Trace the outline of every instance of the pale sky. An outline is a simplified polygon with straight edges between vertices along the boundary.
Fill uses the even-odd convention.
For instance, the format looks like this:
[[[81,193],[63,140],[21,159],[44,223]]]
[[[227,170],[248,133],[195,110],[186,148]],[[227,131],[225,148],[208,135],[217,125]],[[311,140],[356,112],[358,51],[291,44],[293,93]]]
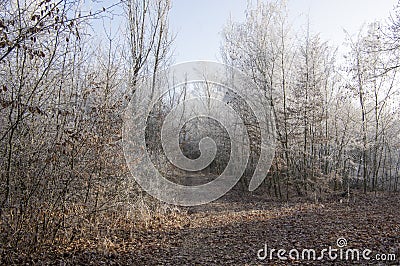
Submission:
[[[172,0],[172,8],[170,12],[170,26],[172,30],[176,35],[175,44],[175,62],[195,60],[212,60],[214,61],[219,59],[221,38],[220,33],[230,15],[234,21],[243,21],[245,16],[244,12],[247,6],[247,0]],[[312,33],[319,32],[324,40],[330,40],[332,44],[339,46],[343,43],[345,36],[343,29],[345,29],[351,34],[356,33],[361,26],[365,23],[388,18],[398,0],[288,0],[289,18],[294,28],[300,28],[305,26],[307,22],[307,15],[309,15]]]

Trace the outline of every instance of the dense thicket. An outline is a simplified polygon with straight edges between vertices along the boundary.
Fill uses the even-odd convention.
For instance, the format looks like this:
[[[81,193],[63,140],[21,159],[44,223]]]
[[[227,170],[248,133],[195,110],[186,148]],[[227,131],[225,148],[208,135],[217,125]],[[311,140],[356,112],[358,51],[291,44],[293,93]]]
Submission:
[[[121,145],[122,114],[134,91],[134,85],[145,73],[153,73],[166,62],[170,41],[167,24],[167,17],[170,6],[167,1],[117,1],[89,11],[89,3],[83,4],[79,1],[30,1],[19,0],[15,1],[0,1],[0,159],[0,235],[2,248],[26,248],[34,251],[38,245],[68,243],[84,234],[101,234],[104,224],[112,225],[121,219],[130,218],[137,219],[135,210],[141,198],[128,173]],[[121,21],[123,38],[115,38],[115,28],[105,31],[102,41],[90,36],[95,31],[101,31],[100,24],[116,14]]]
[[[226,63],[236,66],[253,78],[271,102],[276,120],[278,136],[278,148],[267,184],[278,197],[288,197],[290,192],[294,191],[300,195],[354,187],[362,188],[366,191],[373,190],[397,190],[399,181],[399,139],[398,42],[398,17],[393,18],[390,23],[374,22],[363,27],[357,36],[347,36],[346,54],[338,54],[336,49],[320,38],[319,34],[312,34],[309,24],[303,31],[294,32],[289,22],[284,2],[267,3],[261,2],[247,10],[245,21],[240,23],[230,21],[224,29],[222,51]]]

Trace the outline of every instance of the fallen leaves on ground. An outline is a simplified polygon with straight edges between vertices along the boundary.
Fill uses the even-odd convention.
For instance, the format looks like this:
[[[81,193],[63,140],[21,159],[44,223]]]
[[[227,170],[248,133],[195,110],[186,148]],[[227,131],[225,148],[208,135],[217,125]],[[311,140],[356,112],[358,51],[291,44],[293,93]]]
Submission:
[[[319,203],[304,202],[298,203],[293,202],[287,203],[259,199],[231,201],[223,198],[215,202],[198,207],[182,208],[180,212],[174,213],[128,228],[121,228],[117,233],[97,238],[80,239],[66,247],[52,247],[38,254],[3,254],[2,263],[13,264],[27,263],[32,264],[68,265],[214,265],[350,265],[400,265],[400,222],[399,194],[360,195],[355,196],[348,202],[335,201]],[[261,260],[257,258],[257,251],[264,248],[265,243],[269,248],[280,249],[312,249],[321,250],[328,247],[337,248],[336,242],[338,238],[345,238],[348,242],[346,248],[371,249],[374,255],[378,253],[385,254],[392,253],[396,255],[396,261],[384,262],[373,260],[350,261],[338,260],[332,261],[325,257],[322,261],[302,260],[278,260],[276,256],[272,259]]]

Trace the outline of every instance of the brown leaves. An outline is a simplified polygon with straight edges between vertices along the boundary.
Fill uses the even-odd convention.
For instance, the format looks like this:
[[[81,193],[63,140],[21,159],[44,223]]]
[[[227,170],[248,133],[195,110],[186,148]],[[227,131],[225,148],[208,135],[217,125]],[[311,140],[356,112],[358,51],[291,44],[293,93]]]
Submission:
[[[267,243],[269,248],[299,249],[308,248],[322,249],[331,246],[336,249],[336,240],[340,237],[345,237],[350,248],[369,248],[375,252],[398,252],[400,239],[400,226],[398,220],[400,213],[398,206],[400,195],[383,196],[370,201],[368,197],[357,197],[357,203],[342,204],[334,203],[319,204],[303,203],[281,203],[268,201],[252,203],[236,201],[221,201],[194,208],[191,216],[183,210],[149,215],[146,219],[136,216],[132,219],[120,214],[115,216],[104,214],[96,226],[84,223],[78,227],[74,240],[34,255],[34,259],[44,264],[57,261],[64,264],[87,264],[94,263],[134,265],[157,265],[161,264],[176,265],[206,265],[211,264],[250,265],[267,263],[257,260],[257,251]],[[275,258],[270,264],[277,265],[302,265],[303,261],[292,260],[280,261]],[[329,263],[328,261],[307,261],[308,265],[319,265]],[[336,261],[334,265],[348,265],[348,261]],[[27,252],[20,261],[29,260],[30,256]]]
[[[77,26],[79,19],[75,17],[70,17],[70,13],[66,12],[65,7],[58,1],[50,1],[46,0],[40,2],[36,10],[31,11],[28,9],[20,9],[18,16],[27,16],[23,23],[16,23],[15,18],[18,14],[13,14],[11,9],[8,16],[0,18],[0,47],[3,51],[0,50],[0,61],[13,54],[13,51],[21,48],[28,54],[30,59],[39,58],[43,58],[46,56],[44,47],[47,46],[49,41],[55,41],[56,36],[60,34],[64,34],[68,36],[72,35],[79,39],[80,38]],[[70,38],[65,38],[66,42],[69,42]]]
[[[31,18],[32,21],[34,21],[38,20],[39,22],[40,18],[40,15],[35,14],[35,16],[34,14]]]
[[[13,100],[15,101],[8,101],[0,98],[0,104],[2,108],[13,107],[13,108],[20,107],[24,110],[34,115],[36,114],[41,115],[46,115],[46,114],[43,110],[38,107],[40,106],[33,105],[29,105]],[[4,84],[1,89],[5,92],[7,91],[7,88]]]

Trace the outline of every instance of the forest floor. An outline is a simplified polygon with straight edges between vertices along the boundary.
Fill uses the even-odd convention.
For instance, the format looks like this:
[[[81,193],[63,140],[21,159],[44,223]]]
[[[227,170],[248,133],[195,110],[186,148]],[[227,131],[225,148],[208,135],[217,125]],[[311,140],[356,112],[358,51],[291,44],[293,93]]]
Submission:
[[[78,244],[65,250],[49,251],[31,260],[28,264],[78,265],[249,265],[400,265],[400,194],[369,194],[355,193],[348,202],[346,198],[335,198],[318,203],[301,198],[296,198],[289,202],[278,202],[257,196],[241,198],[231,194],[209,204],[195,207],[185,208],[165,219],[157,218],[134,230],[121,228],[119,232],[100,243],[94,240],[87,245]],[[307,251],[303,260],[301,256],[303,249],[316,249],[316,257],[320,256],[322,250],[330,247],[339,251],[332,251],[332,257],[337,254],[337,260],[331,260],[326,251],[322,260],[309,260]],[[296,253],[291,253],[293,258],[279,261],[277,251],[272,253],[272,259],[268,256],[272,249],[284,249],[288,252],[292,249],[299,251],[299,259],[294,258]],[[340,249],[345,253],[349,249],[358,249],[360,253],[360,260],[346,260],[345,255],[340,259]],[[377,253],[388,258],[394,253],[397,259],[390,261],[377,261]],[[373,252],[366,254],[371,260],[362,259],[362,251],[369,249]],[[347,245],[339,249],[337,239],[347,240]],[[263,260],[256,255],[263,256],[266,244],[268,257]],[[351,258],[351,253],[347,254]]]

